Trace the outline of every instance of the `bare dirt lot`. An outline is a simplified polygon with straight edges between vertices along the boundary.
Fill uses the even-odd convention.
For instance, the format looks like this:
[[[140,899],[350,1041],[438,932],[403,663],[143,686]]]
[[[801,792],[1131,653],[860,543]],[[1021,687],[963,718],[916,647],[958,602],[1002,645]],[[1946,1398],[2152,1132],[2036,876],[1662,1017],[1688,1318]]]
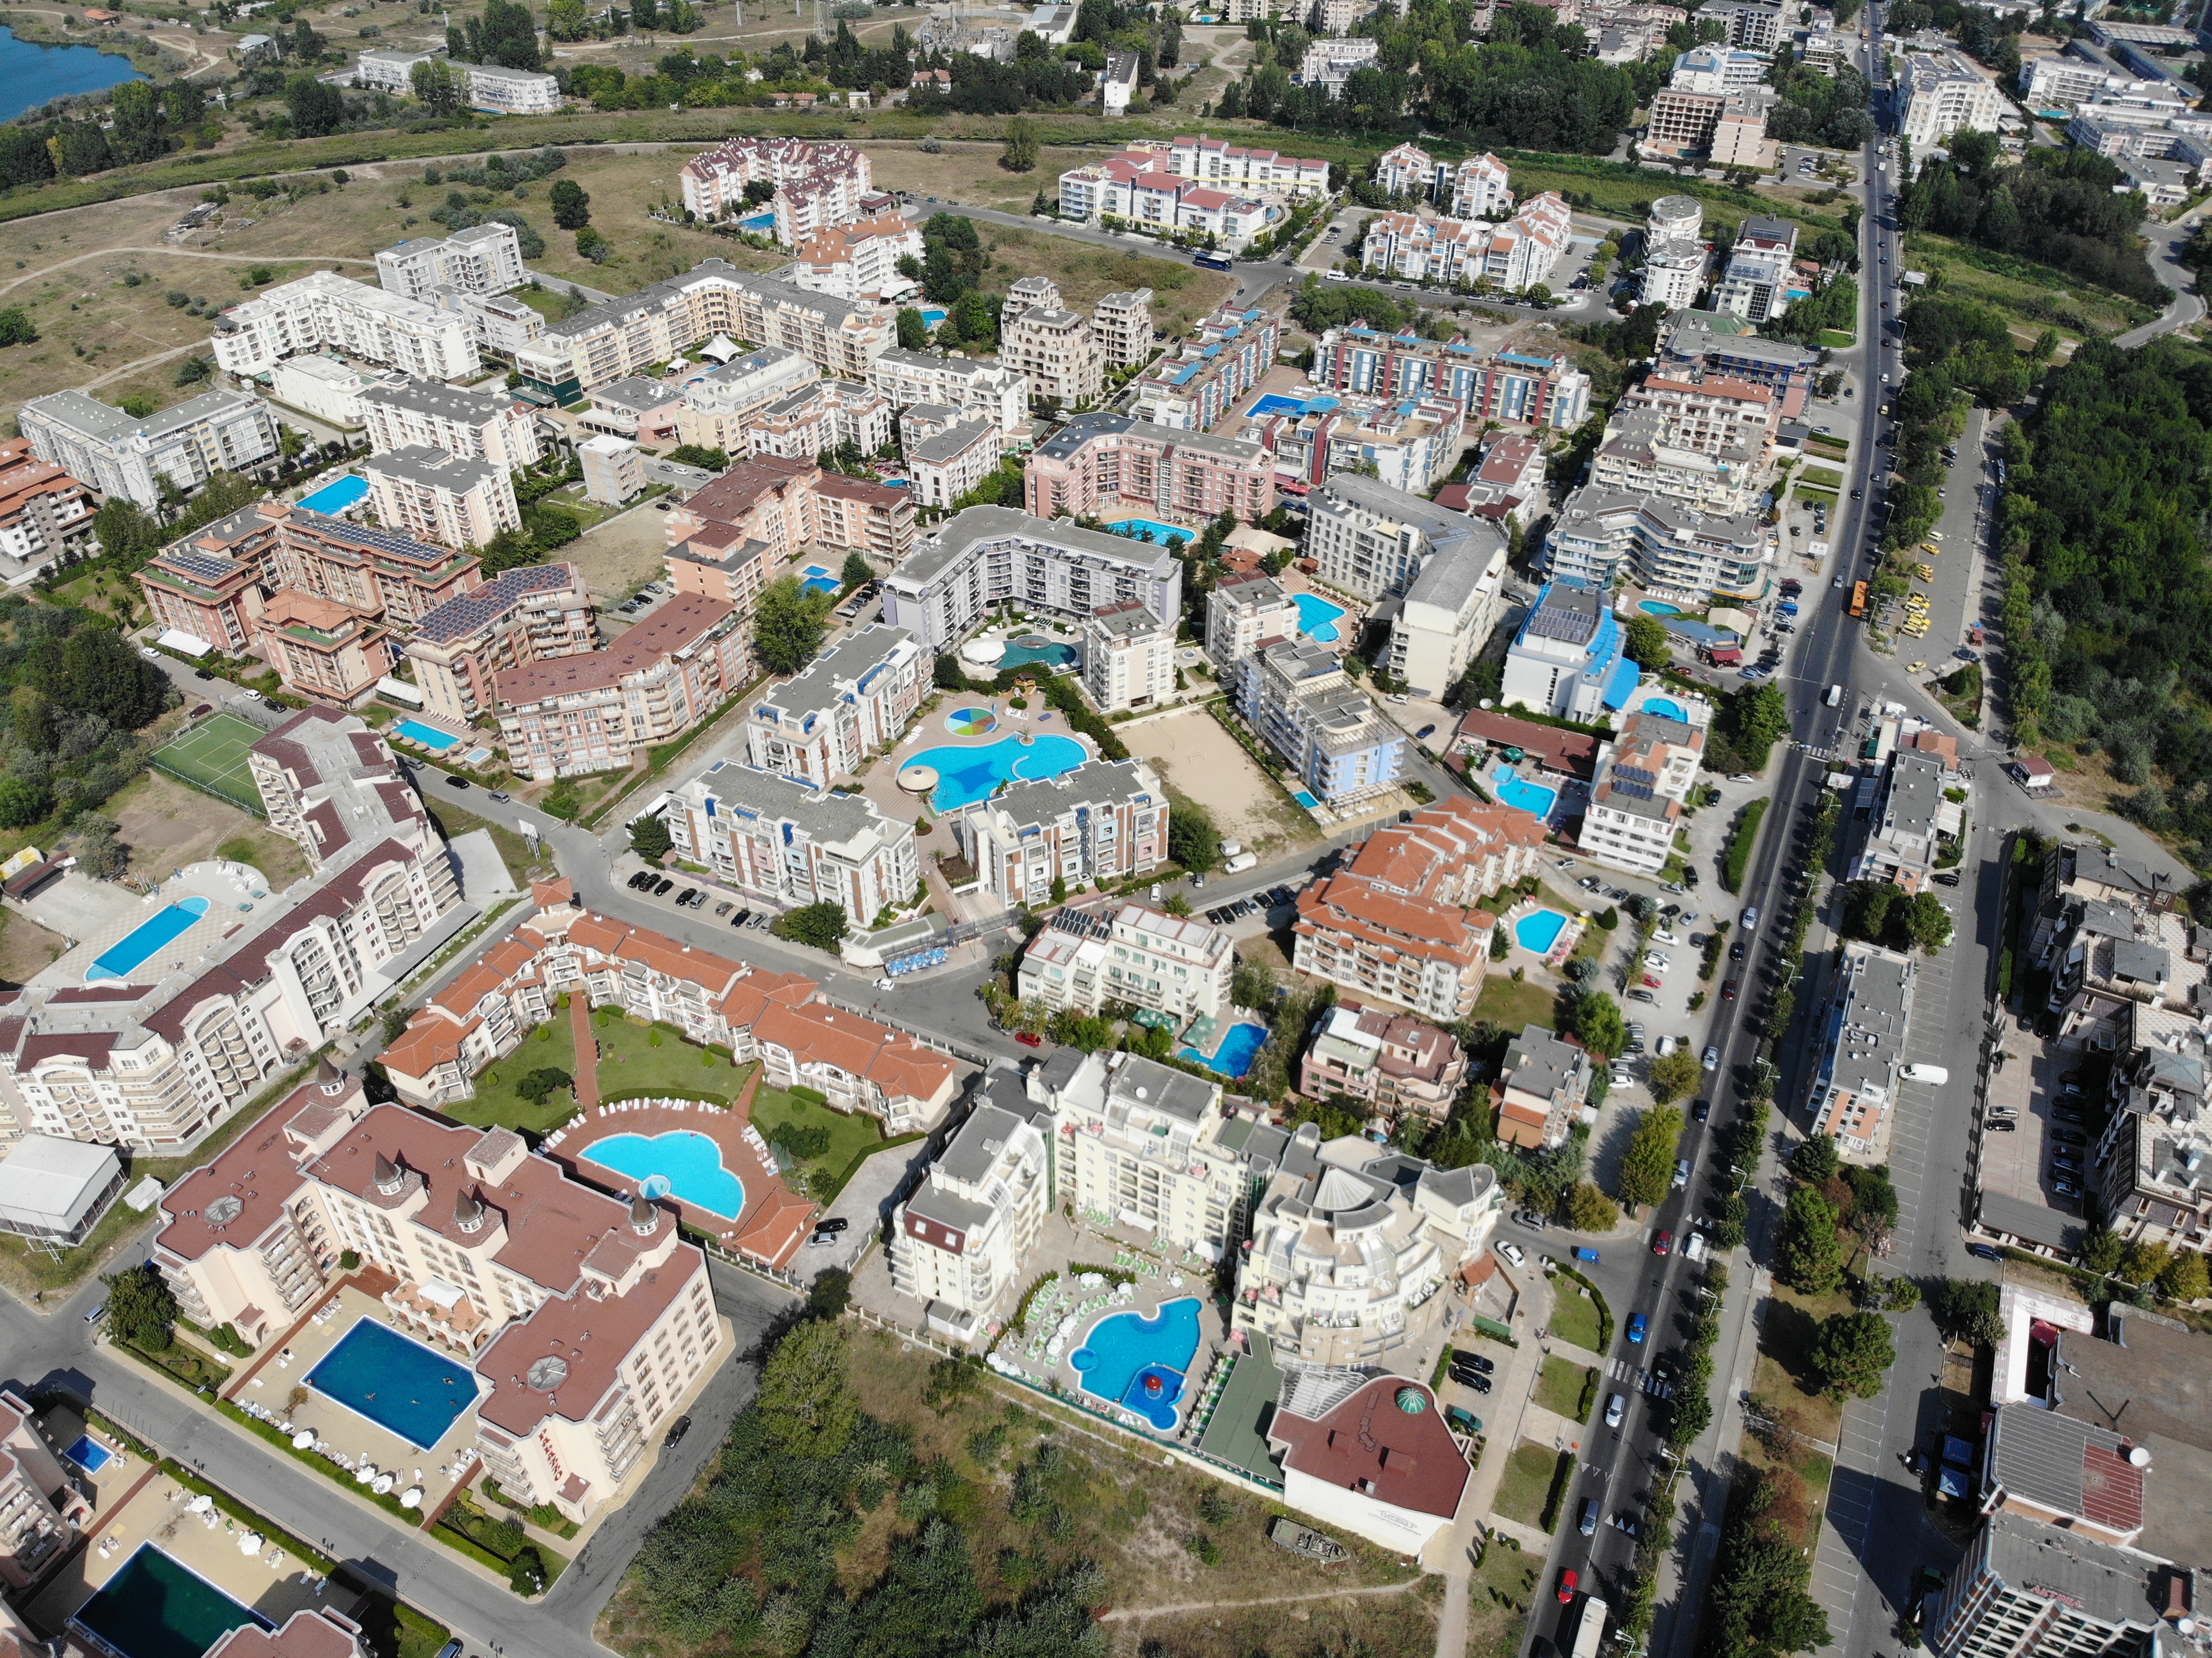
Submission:
[[[1291,802],[1208,711],[1195,708],[1115,728],[1132,752],[1151,761],[1170,788],[1206,807],[1223,835],[1238,839],[1265,859],[1320,836],[1315,823]]]
[[[143,881],[166,879],[173,868],[220,857],[252,865],[279,890],[306,873],[305,858],[295,843],[270,831],[259,819],[162,774],[149,770],[107,802],[101,811],[120,825],[118,838],[132,849],[129,875]]]
[[[645,504],[609,520],[561,550],[561,556],[578,564],[594,598],[604,605],[623,599],[660,574],[665,567],[667,545],[667,515]]]
[[[69,942],[21,914],[0,909],[0,985],[11,989],[23,984],[67,950]]]

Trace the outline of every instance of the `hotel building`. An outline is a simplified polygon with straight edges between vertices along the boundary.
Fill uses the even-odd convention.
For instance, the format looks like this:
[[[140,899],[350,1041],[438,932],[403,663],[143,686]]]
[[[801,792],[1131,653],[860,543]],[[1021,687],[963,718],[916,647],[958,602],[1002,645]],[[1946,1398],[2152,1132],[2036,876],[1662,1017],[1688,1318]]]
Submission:
[[[265,478],[281,458],[277,428],[266,404],[254,397],[223,391],[207,392],[143,420],[72,390],[30,399],[19,409],[18,426],[39,459],[60,468],[103,495],[122,497],[150,512],[162,507],[164,483],[187,495],[197,489],[220,471]]]
[[[1233,942],[1228,932],[1198,920],[1174,917],[1137,903],[1122,903],[1108,911],[1092,912],[1063,906],[1030,942],[1021,958],[1017,993],[1024,1003],[1095,1014],[1109,1002],[1125,1002],[1163,1015],[1178,1030],[1197,1017],[1226,1018],[1232,1011],[1231,990],[1235,962]]]
[[[971,1113],[927,1170],[920,1186],[892,1211],[889,1266],[896,1290],[927,1304],[931,1322],[939,1327],[978,1325],[1021,1288],[1048,1210],[1050,1153],[1045,1138],[1030,1121],[995,1104],[982,1104]]]
[[[374,453],[362,467],[371,490],[368,497],[380,523],[409,536],[459,549],[484,547],[503,531],[520,531],[521,519],[509,469],[495,461],[467,458],[422,444]]]
[[[1359,326],[1327,330],[1315,346],[1316,360],[1308,378],[1326,391],[1389,400],[1436,395],[1461,403],[1468,425],[1498,422],[1568,429],[1579,425],[1589,416],[1590,380],[1566,357],[1525,351],[1486,352],[1459,340],[1436,342],[1388,334]]]
[[[1224,309],[1203,320],[1136,378],[1133,411],[1144,421],[1194,433],[1206,432],[1276,365],[1280,341],[1280,319],[1269,312]]]
[[[678,852],[742,891],[787,908],[820,902],[838,903],[855,926],[866,926],[885,909],[909,904],[922,878],[912,823],[885,817],[866,795],[831,792],[793,776],[719,761],[676,790],[663,816]]]
[[[789,279],[802,288],[856,302],[890,303],[908,295],[918,285],[897,269],[902,258],[921,259],[924,246],[919,228],[899,214],[892,213],[834,226],[817,233],[799,248],[797,259],[785,270]]]
[[[1274,460],[1260,444],[1111,413],[1077,414],[1034,451],[1024,470],[1025,508],[1036,519],[1159,514],[1167,521],[1202,524],[1229,510],[1248,523],[1267,516],[1275,505]]]
[[[1242,663],[1234,692],[1237,711],[1286,762],[1297,784],[1331,805],[1342,806],[1372,798],[1395,786],[1403,773],[1407,738],[1350,678],[1340,659],[1319,641],[1297,638],[1264,646]]]
[[[97,508],[91,489],[61,467],[39,457],[27,438],[0,440],[0,556],[14,566],[0,565],[9,583],[24,580],[49,562],[93,540]]]
[[[410,301],[429,301],[434,290],[445,287],[481,296],[499,294],[521,285],[527,277],[516,228],[504,222],[487,222],[458,231],[445,239],[422,236],[380,251],[375,255],[380,288]]]
[[[1547,191],[1522,204],[1512,218],[1496,223],[1480,220],[1427,219],[1405,213],[1381,214],[1369,223],[1360,257],[1365,268],[1410,278],[1453,285],[1486,281],[1498,288],[1514,292],[1547,282],[1571,244],[1571,210],[1559,196]]]
[[[495,710],[494,684],[498,673],[528,664],[591,652],[599,646],[595,616],[586,584],[577,564],[562,562],[511,568],[483,585],[439,607],[422,620],[406,648],[427,712],[465,723]]]
[[[1811,1090],[1813,1132],[1833,1137],[1845,1157],[1873,1157],[1887,1141],[1885,1118],[1898,1100],[1917,969],[1912,957],[1853,939],[1844,943],[1828,1005],[1821,1011],[1820,1055]]]
[[[966,508],[939,527],[884,580],[884,620],[908,631],[931,654],[941,653],[967,639],[999,605],[1011,604],[1080,620],[1105,604],[1135,600],[1164,623],[1173,623],[1180,616],[1182,565],[1166,549],[999,507]]]
[[[790,139],[736,137],[691,158],[679,171],[684,204],[702,220],[717,220],[744,210],[744,190],[755,183],[774,185],[770,203],[777,242],[795,250],[829,229],[861,216],[864,203],[873,196],[871,161],[865,152],[851,145]]]
[[[678,437],[683,444],[722,451],[734,460],[751,453],[750,428],[754,416],[819,381],[823,372],[813,361],[794,350],[764,347],[691,379],[684,387],[676,416]]]
[[[1675,852],[1674,841],[1690,792],[1696,784],[1706,736],[1704,727],[1638,708],[1622,724],[1617,735],[1601,745],[1580,842],[1583,853],[1607,866],[1645,875],[1658,875]]]
[[[454,389],[416,378],[395,382],[373,382],[362,388],[358,403],[373,455],[410,447],[429,447],[463,459],[485,461],[511,471],[536,463],[544,452],[531,407],[511,398]]]
[[[1299,630],[1300,613],[1293,599],[1273,578],[1257,572],[1231,572],[1222,575],[1207,595],[1206,649],[1224,681],[1233,683],[1238,665],[1267,642],[1296,638]]]
[[[1012,782],[986,800],[970,805],[950,820],[956,843],[978,872],[983,889],[1005,904],[1048,905],[1056,878],[1071,889],[1084,884],[1109,884],[1146,875],[1167,861],[1168,798],[1156,772],[1142,759],[1115,762],[1091,759],[1051,780]]]
[[[1448,1117],[1468,1069],[1468,1054],[1452,1037],[1432,1024],[1407,1015],[1340,997],[1301,1060],[1299,1091],[1316,1100],[1340,1093],[1370,1106],[1376,1114],[1395,1122],[1410,1116],[1440,1124]]]
[[[482,367],[471,330],[462,318],[422,302],[324,270],[266,290],[222,313],[216,323],[212,343],[218,367],[244,380],[270,372],[280,360],[296,354],[326,349],[356,360],[380,363],[430,380],[441,381],[477,374]]]
[[[1084,623],[1083,683],[1095,706],[1104,714],[1154,708],[1168,701],[1174,693],[1176,624],[1162,622],[1141,604],[1132,600],[1099,608]]]
[[[761,770],[785,774],[819,789],[857,773],[866,759],[895,745],[923,700],[933,692],[933,661],[902,629],[872,623],[822,652],[802,674],[765,693],[750,713],[746,728],[750,763]]]
[[[867,374],[868,383],[899,410],[919,404],[952,410],[961,422],[982,419],[997,427],[1002,448],[1027,428],[1030,390],[1026,378],[998,360],[893,349],[882,352]]]

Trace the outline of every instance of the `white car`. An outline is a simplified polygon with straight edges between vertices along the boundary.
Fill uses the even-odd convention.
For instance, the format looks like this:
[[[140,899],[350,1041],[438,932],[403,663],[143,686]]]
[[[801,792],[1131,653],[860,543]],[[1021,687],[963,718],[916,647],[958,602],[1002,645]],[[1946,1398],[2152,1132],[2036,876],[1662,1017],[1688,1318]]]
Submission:
[[[1614,1089],[1626,1088],[1632,1085],[1634,1079],[1631,1072],[1624,1069],[1615,1068],[1610,1073],[1610,1086]]]
[[[1652,936],[1655,942],[1670,945],[1678,944],[1680,941],[1677,936],[1668,928],[1656,929]]]
[[[1496,1252],[1516,1267],[1525,1266],[1526,1254],[1518,1244],[1510,1240],[1499,1240],[1494,1245]]]
[[[1657,1055],[1661,1058],[1668,1057],[1676,1051],[1680,1045],[1680,1039],[1671,1035],[1661,1036],[1657,1047]]]
[[[1604,1420],[1608,1428],[1618,1428],[1625,1418],[1626,1400],[1624,1394],[1613,1394],[1608,1397]]]
[[[1669,969],[1671,965],[1670,958],[1656,950],[1646,952],[1644,964],[1648,970],[1662,974]]]

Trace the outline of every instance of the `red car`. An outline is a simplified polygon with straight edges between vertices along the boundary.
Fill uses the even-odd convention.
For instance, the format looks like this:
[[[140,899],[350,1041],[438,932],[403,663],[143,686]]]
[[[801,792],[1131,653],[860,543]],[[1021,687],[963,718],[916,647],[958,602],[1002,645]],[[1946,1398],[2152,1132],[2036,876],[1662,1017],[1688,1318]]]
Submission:
[[[1657,1256],[1667,1256],[1671,1253],[1673,1236],[1671,1231],[1662,1230],[1656,1235],[1652,1244],[1652,1253]]]
[[[1739,981],[1729,980],[1724,982],[1722,992],[1723,999],[1732,1001],[1737,998],[1739,987]]]
[[[1654,989],[1663,987],[1663,981],[1659,977],[1647,974],[1640,980],[1644,987]]]
[[[1557,1594],[1557,1598],[1560,1604],[1571,1604],[1578,1585],[1578,1573],[1573,1569],[1562,1570]]]
[[[1042,1038],[1036,1035],[1025,1032],[1016,1033],[1015,1039],[1020,1044],[1034,1048],[1042,1046]]]

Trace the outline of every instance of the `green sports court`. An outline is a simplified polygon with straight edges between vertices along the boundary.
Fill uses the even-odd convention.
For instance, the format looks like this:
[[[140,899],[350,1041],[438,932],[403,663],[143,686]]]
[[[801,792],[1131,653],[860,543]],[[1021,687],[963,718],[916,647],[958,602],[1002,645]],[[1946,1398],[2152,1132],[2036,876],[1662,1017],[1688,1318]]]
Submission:
[[[248,760],[248,750],[266,733],[250,721],[232,714],[217,713],[169,742],[151,757],[156,768],[210,794],[260,817],[264,815],[259,792],[252,778]]]

